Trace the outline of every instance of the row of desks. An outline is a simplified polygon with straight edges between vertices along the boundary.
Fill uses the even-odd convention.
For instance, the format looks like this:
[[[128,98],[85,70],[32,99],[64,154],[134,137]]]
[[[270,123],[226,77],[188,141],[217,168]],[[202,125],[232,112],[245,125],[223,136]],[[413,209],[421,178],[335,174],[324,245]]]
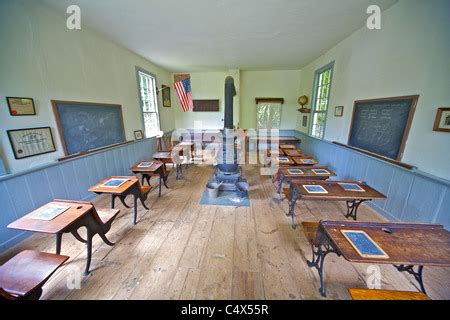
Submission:
[[[90,264],[92,255],[92,238],[98,234],[107,245],[114,245],[106,236],[112,222],[120,211],[115,209],[115,200],[118,199],[127,209],[132,207],[125,202],[126,197],[131,195],[133,199],[134,214],[132,222],[136,225],[137,219],[137,206],[139,200],[144,208],[149,210],[146,204],[148,194],[153,188],[150,184],[150,178],[153,176],[159,176],[159,196],[161,196],[161,186],[163,185],[167,188],[167,178],[168,174],[164,162],[151,160],[147,162],[153,162],[151,166],[147,167],[140,167],[141,162],[137,163],[129,169],[133,173],[142,175],[142,186],[137,176],[113,176],[103,180],[88,189],[90,191],[99,194],[106,194],[111,196],[111,209],[101,210],[97,211],[93,205],[89,202],[72,201],[64,200],[55,200],[33,211],[8,225],[9,228],[27,231],[44,233],[56,235],[56,253],[60,255],[61,249],[62,235],[65,233],[70,233],[79,241],[86,244],[87,258],[85,274],[89,273]],[[35,219],[35,215],[50,206],[65,206],[69,208],[61,214],[50,220],[41,220]],[[118,187],[106,187],[102,185],[110,179],[127,179],[124,183]],[[85,239],[79,235],[78,229],[84,226],[87,230]],[[144,186],[144,180],[149,184]]]
[[[312,258],[307,265],[316,269],[319,274],[321,295],[325,296],[326,292],[324,284],[324,260],[329,253],[333,253],[353,263],[386,264],[392,264],[399,272],[406,272],[412,275],[418,283],[420,292],[426,293],[423,276],[423,267],[428,266],[450,266],[450,233],[444,229],[442,225],[397,223],[385,223],[338,221],[321,221],[320,223],[312,222],[302,222],[303,230],[307,238],[312,243]],[[276,175],[277,189],[278,194],[284,193],[289,202],[289,210],[287,214],[292,220],[292,227],[297,228],[295,210],[297,200],[345,201],[347,205],[347,211],[344,217],[356,220],[358,207],[365,201],[386,199],[387,197],[362,181],[343,181],[327,180],[337,175],[326,166],[296,166],[297,162],[293,161],[279,168]],[[369,256],[361,256],[341,231],[350,230],[363,231],[388,255],[383,257]],[[290,148],[272,151],[280,156],[293,157],[300,155],[301,151]],[[307,188],[317,186],[324,189],[327,193],[308,193]],[[350,184],[359,186],[361,190],[347,190],[342,187],[343,184]],[[289,183],[289,188],[283,188],[283,183]],[[323,174],[317,174],[316,169],[322,169],[327,171],[318,170]],[[301,169],[301,175],[297,171],[292,169]]]

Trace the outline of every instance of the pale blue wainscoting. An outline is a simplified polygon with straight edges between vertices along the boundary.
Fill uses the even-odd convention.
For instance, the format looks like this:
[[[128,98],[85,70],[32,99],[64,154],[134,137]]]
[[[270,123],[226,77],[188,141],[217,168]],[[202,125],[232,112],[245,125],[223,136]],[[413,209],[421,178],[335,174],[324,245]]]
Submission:
[[[88,201],[95,197],[94,193],[89,192],[88,188],[101,180],[114,175],[130,175],[128,168],[138,161],[151,158],[156,149],[156,139],[150,138],[82,156],[61,162],[57,162],[15,174],[0,177],[0,250],[4,250],[20,241],[31,234],[9,229],[7,225],[18,218],[56,198],[74,200],[81,200]]]
[[[291,133],[301,139],[301,147],[305,154],[314,156],[320,164],[328,166],[338,174],[333,180],[363,180],[387,196],[387,201],[374,201],[367,203],[373,208],[390,220],[396,221],[426,223],[437,223],[442,224],[450,231],[450,181],[433,176],[417,170],[409,170],[369,156],[334,144],[330,142],[310,137],[297,131]]]

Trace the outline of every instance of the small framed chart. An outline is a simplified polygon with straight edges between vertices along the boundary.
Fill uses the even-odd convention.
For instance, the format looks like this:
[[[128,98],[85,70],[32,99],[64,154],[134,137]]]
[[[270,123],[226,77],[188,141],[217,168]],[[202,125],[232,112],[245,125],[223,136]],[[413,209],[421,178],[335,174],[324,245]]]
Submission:
[[[313,194],[326,194],[329,192],[322,187],[324,186],[318,185],[303,185],[303,187],[308,193]]]
[[[318,175],[326,175],[330,174],[330,172],[324,169],[312,169],[313,172]]]
[[[351,191],[364,192],[365,190],[357,184],[353,183],[339,183],[339,184],[343,189],[347,191]]]
[[[125,183],[129,179],[110,179],[102,185],[101,186],[101,187],[114,188],[118,188]]]
[[[294,175],[301,175],[305,173],[300,169],[289,169],[287,170],[289,174]]]
[[[388,259],[389,257],[373,239],[365,232],[361,230],[340,230],[344,236],[358,253],[361,256],[365,258],[383,258]]]

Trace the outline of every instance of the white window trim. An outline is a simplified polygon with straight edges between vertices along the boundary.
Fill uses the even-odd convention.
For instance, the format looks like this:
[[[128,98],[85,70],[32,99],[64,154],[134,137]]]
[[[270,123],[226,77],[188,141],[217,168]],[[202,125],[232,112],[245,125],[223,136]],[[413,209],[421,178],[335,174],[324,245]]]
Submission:
[[[331,90],[333,82],[334,69],[335,61],[332,61],[326,65],[316,70],[314,74],[314,78],[312,98],[311,105],[311,114],[310,118],[308,131],[308,135],[315,138],[323,140],[325,136],[327,120],[328,116],[328,109],[330,101],[331,94]],[[330,77],[330,82],[328,98],[325,114],[326,114],[326,118],[323,131],[323,136],[319,137],[312,134],[313,125],[314,117],[317,101],[317,88],[320,74],[328,70],[331,70]]]
[[[145,130],[145,126],[144,113],[150,113],[148,112],[144,112],[144,103],[142,99],[140,88],[140,73],[142,73],[151,77],[154,79],[155,86],[155,90],[154,94],[156,114],[157,114],[158,130],[154,130],[157,132],[161,130],[160,114],[159,109],[159,105],[157,89],[158,89],[157,84],[157,80],[156,75],[144,69],[137,66],[135,67],[136,71],[137,89],[141,115],[141,119],[142,127],[144,132],[144,136],[147,138],[151,138],[156,136],[156,134],[154,135],[147,135],[147,133]],[[154,112],[149,112],[152,113]]]

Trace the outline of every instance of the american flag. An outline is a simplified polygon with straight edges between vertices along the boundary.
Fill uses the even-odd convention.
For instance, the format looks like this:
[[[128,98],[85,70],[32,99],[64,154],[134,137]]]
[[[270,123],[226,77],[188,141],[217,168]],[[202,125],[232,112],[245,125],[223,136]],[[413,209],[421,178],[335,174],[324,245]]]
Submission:
[[[189,78],[174,83],[173,85],[176,92],[180,101],[183,111],[186,112],[190,110],[193,110],[193,105],[192,94],[191,89],[190,80]]]

